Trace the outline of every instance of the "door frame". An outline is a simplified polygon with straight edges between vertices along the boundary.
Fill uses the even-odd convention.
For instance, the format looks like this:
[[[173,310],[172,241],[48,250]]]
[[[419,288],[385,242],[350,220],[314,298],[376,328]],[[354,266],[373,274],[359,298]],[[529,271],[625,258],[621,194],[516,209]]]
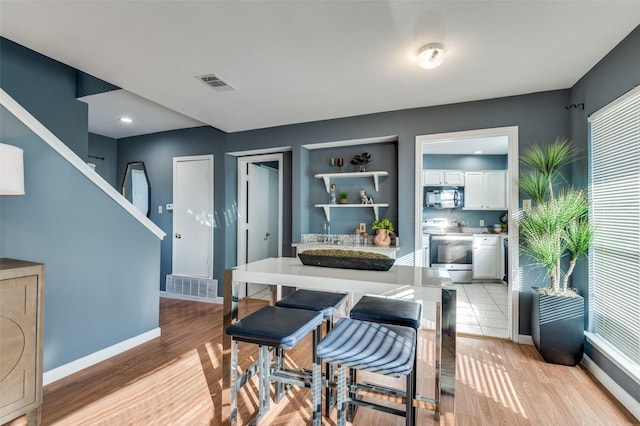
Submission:
[[[519,295],[521,288],[521,282],[519,262],[519,236],[517,222],[519,207],[519,195],[518,184],[519,180],[518,133],[518,126],[510,126],[506,127],[492,128],[465,131],[420,135],[416,136],[415,149],[415,210],[414,214],[415,222],[414,235],[422,236],[422,216],[423,194],[422,176],[423,158],[423,143],[428,143],[477,138],[506,136],[508,143],[508,178],[507,187],[509,224],[508,231],[509,244],[508,253],[509,268],[508,273],[508,287],[510,295],[508,302],[509,338],[513,341],[520,343],[519,328]],[[422,265],[422,239],[415,237],[414,265]]]
[[[246,198],[247,196],[247,176],[248,164],[259,163],[274,161],[278,161],[278,257],[282,257],[283,230],[283,153],[274,153],[246,156],[237,158],[238,187],[237,188],[238,219],[237,234],[237,248],[236,261],[237,265],[245,264],[247,244],[246,237],[247,227],[244,213],[247,208]]]
[[[214,198],[215,194],[214,175],[214,154],[208,154],[206,155],[184,156],[173,157],[172,182],[172,190],[173,198],[175,201],[176,187],[176,174],[177,163],[183,161],[194,161],[209,160],[209,165],[210,181],[209,183],[211,188],[209,210],[213,216],[214,213]],[[209,236],[211,244],[209,244],[208,253],[209,261],[208,276],[203,278],[213,279],[214,261],[214,253],[215,238],[213,221],[213,217],[211,217],[212,226],[209,226]],[[176,253],[175,247],[176,231],[176,220],[175,209],[172,218],[172,274],[174,270]]]

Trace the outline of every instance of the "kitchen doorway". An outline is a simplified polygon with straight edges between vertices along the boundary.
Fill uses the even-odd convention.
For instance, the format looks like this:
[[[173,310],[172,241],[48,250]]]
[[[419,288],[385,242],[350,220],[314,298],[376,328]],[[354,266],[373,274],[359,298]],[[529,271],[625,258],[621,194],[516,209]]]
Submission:
[[[519,278],[518,247],[518,237],[515,226],[509,226],[518,208],[518,126],[416,136],[415,149],[415,239],[416,265],[430,266],[424,264],[430,244],[423,233],[423,223],[437,215],[450,221],[459,221],[460,229],[464,225],[468,226],[470,235],[492,234],[494,224],[502,223],[497,219],[503,219],[508,223],[506,237],[508,243],[506,254],[501,261],[504,273],[500,275],[501,279],[475,279],[470,283],[456,283],[458,294],[458,332],[504,338],[517,341],[519,336],[518,311]],[[492,207],[471,205],[471,198],[476,196],[476,191],[470,195],[471,187],[464,187],[467,205],[458,209],[429,210],[424,207],[423,170],[440,168],[473,173],[475,178],[479,170],[495,168],[479,165],[491,160],[489,155],[502,161],[506,170],[506,199],[504,203],[505,218]],[[429,166],[429,156],[439,155],[437,168]],[[494,170],[488,170],[491,175],[495,176]],[[476,223],[465,223],[470,219]],[[498,218],[493,218],[492,213]]]

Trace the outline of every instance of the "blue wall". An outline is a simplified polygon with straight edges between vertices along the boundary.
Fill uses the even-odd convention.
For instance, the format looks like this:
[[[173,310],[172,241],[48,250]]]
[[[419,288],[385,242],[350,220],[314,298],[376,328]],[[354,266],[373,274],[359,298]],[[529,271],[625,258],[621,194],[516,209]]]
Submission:
[[[159,324],[159,298],[157,287],[159,269],[159,239],[45,143],[27,129],[2,107],[0,136],[3,142],[21,147],[24,151],[25,181],[25,196],[3,196],[0,205],[0,234],[2,238],[0,256],[41,262],[46,264],[44,358],[44,372],[156,328]]]
[[[159,288],[164,291],[166,274],[171,274],[172,263],[173,223],[173,213],[165,209],[167,203],[173,203],[173,157],[214,154],[214,203],[215,217],[214,240],[214,266],[215,278],[222,282],[224,267],[224,259],[222,255],[225,251],[223,243],[226,229],[225,214],[225,202],[222,182],[225,182],[224,150],[225,133],[211,127],[198,127],[176,131],[172,131],[133,137],[118,140],[117,176],[121,183],[128,162],[143,161],[150,181],[151,191],[151,220],[167,234],[161,244],[161,260],[159,274]],[[163,214],[158,214],[158,205],[163,206]]]
[[[577,104],[584,103],[584,108],[572,109],[570,115],[571,135],[573,140],[583,148],[585,153],[588,151],[588,129],[587,122],[588,116],[640,84],[640,30],[640,25],[581,79],[575,84],[570,93],[570,104]],[[640,385],[623,372],[604,355],[587,342],[585,349],[586,354],[631,395],[640,403]],[[589,302],[587,261],[584,257],[577,265],[572,277],[572,285],[579,289],[581,295],[585,296],[585,306],[588,307]],[[586,186],[588,179],[588,165],[586,155],[583,160],[572,165],[572,180],[575,185]]]
[[[88,105],[76,99],[77,73],[75,69],[19,45],[7,39],[0,37],[0,86],[79,156],[86,161],[88,150]]]
[[[107,137],[90,133],[88,141],[88,152],[87,161],[95,164],[97,173],[119,192],[122,184],[122,177],[118,177],[117,172],[117,140]]]

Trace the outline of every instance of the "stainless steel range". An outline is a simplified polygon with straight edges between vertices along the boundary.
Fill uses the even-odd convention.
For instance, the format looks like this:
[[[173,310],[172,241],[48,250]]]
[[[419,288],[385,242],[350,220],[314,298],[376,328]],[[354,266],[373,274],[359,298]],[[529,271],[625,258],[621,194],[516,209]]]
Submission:
[[[472,280],[472,267],[473,237],[471,233],[461,233],[458,228],[456,219],[431,219],[423,223],[423,234],[429,234],[429,264],[428,266],[447,269],[451,278],[454,283],[470,283]]]

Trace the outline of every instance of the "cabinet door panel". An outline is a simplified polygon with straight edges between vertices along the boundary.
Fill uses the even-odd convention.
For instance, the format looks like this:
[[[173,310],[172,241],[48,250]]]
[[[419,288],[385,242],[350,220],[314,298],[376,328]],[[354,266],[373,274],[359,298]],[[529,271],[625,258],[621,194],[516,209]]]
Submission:
[[[483,194],[484,190],[483,177],[483,172],[467,172],[465,175],[465,200],[464,209],[473,210],[478,210],[483,208]]]
[[[486,187],[485,196],[485,208],[494,209],[507,209],[506,194],[507,194],[506,187],[506,173],[502,171],[495,172],[485,172],[484,175],[485,189]]]

